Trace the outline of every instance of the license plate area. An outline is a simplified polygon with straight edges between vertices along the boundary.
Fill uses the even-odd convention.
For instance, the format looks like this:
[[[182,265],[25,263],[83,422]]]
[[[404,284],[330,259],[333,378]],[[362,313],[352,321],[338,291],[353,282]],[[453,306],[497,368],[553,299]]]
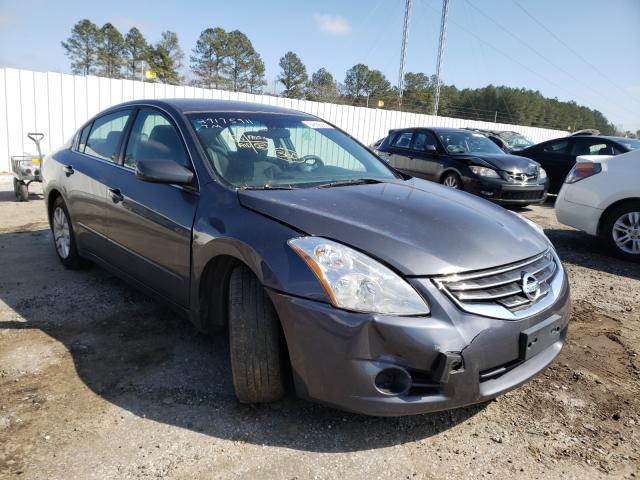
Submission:
[[[562,327],[562,317],[554,315],[540,324],[535,325],[521,332],[519,340],[520,342],[520,360],[526,361],[547,348],[554,343],[559,340]]]

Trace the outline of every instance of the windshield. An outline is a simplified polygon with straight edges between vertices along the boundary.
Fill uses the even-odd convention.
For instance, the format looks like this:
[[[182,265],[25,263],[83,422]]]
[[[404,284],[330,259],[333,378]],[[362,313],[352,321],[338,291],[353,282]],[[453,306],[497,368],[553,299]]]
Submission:
[[[455,131],[448,132],[442,131],[437,134],[448,153],[480,153],[503,154],[505,153],[490,140],[482,134],[469,132]]]
[[[618,143],[619,143],[625,147],[630,150],[635,150],[640,149],[640,140],[634,139],[624,138],[626,139],[617,139]]]
[[[208,159],[216,172],[228,182],[238,187],[253,188],[293,188],[388,179],[399,178],[366,148],[361,146],[347,135],[324,122],[301,115],[258,113],[206,113],[188,114],[190,122],[207,154]]]
[[[508,146],[512,150],[521,150],[530,146],[534,144],[531,140],[519,134],[515,134],[505,140]]]

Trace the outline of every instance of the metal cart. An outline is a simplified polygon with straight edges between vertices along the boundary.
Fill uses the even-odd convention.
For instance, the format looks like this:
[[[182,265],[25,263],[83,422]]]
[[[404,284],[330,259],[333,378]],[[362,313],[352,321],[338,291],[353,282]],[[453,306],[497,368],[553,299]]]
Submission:
[[[19,201],[28,201],[28,186],[33,182],[42,182],[42,177],[41,170],[43,158],[40,145],[41,140],[45,137],[43,133],[28,133],[27,135],[36,145],[38,153],[38,157],[30,156],[11,156],[11,163],[12,169],[14,176],[13,181],[14,191],[15,195]]]

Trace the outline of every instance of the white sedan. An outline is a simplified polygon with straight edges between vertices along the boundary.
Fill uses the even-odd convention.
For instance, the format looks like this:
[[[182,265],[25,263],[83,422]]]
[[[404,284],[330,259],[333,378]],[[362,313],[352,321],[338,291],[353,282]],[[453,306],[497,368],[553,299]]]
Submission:
[[[640,150],[636,150],[617,156],[579,156],[576,164],[567,177],[555,204],[557,218],[560,223],[571,226],[592,235],[601,237],[611,249],[624,258],[640,262]]]

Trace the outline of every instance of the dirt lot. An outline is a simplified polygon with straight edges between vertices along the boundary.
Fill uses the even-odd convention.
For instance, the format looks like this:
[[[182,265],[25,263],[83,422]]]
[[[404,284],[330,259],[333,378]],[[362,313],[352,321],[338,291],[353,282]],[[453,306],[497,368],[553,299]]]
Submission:
[[[0,478],[297,478],[509,478],[638,478],[640,471],[640,266],[611,258],[593,238],[557,224],[551,204],[529,209],[523,213],[543,226],[561,255],[570,276],[574,308],[568,343],[556,363],[529,384],[490,403],[466,409],[412,417],[384,419],[348,414],[302,401],[292,396],[271,406],[241,406],[234,400],[224,338],[210,339],[198,334],[189,324],[97,267],[75,272],[65,271],[57,261],[47,228],[42,201],[34,195],[30,203],[15,203],[6,178],[0,180]]]

